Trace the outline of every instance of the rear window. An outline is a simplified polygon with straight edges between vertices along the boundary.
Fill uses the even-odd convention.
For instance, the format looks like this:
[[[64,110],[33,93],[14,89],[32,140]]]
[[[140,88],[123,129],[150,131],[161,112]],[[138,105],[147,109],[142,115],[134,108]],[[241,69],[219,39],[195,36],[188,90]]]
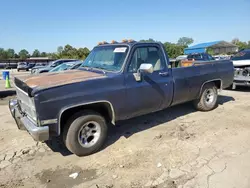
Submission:
[[[249,60],[250,58],[250,51],[243,51],[239,52],[234,56],[230,59],[234,60]]]
[[[187,56],[187,59],[202,60],[202,55],[200,54],[191,54]]]

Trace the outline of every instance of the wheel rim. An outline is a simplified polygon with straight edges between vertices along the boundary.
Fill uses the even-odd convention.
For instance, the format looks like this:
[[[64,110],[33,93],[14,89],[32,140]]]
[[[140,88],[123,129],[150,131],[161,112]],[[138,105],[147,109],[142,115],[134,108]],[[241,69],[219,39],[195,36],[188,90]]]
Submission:
[[[215,95],[213,90],[212,89],[208,89],[205,94],[205,102],[208,104],[210,104],[214,102]]]
[[[86,123],[80,128],[78,135],[78,140],[82,147],[88,148],[96,144],[100,137],[101,132],[101,128],[100,124],[94,121],[90,121]]]

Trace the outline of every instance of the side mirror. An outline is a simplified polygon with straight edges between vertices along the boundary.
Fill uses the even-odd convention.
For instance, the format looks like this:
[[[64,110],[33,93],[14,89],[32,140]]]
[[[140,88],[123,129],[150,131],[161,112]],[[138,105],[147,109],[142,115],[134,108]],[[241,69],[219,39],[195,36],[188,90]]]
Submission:
[[[144,64],[141,64],[137,72],[135,73],[134,74],[135,80],[139,82],[140,80],[141,82],[142,73],[151,73],[149,74],[153,73],[154,69],[152,65],[153,64],[142,63]]]
[[[144,63],[140,65],[139,70],[141,72],[149,73],[153,73],[154,69],[152,65],[153,64],[151,64]]]

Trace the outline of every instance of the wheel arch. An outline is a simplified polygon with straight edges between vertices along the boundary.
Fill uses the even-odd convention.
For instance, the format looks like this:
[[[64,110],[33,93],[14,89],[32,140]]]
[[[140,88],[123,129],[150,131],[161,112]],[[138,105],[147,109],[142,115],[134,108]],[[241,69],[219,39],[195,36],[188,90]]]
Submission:
[[[217,88],[221,91],[223,88],[223,84],[222,80],[218,78],[218,79],[209,80],[203,83],[200,89],[199,96],[200,97],[202,93],[203,88],[206,84],[213,83],[214,83]]]
[[[70,106],[62,109],[59,115],[58,128],[58,135],[60,135],[64,126],[64,125],[69,118],[75,113],[82,110],[91,110],[95,111],[99,113],[104,117],[107,122],[111,122],[114,126],[115,124],[115,112],[113,106],[109,101],[103,100],[101,101],[97,101],[86,103]]]

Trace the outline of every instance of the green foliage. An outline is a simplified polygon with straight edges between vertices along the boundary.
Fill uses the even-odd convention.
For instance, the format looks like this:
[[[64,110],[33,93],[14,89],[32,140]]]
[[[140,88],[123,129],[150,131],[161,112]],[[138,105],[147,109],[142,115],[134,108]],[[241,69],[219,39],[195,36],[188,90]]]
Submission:
[[[61,55],[63,51],[63,47],[61,46],[60,45],[57,49],[57,53]]]
[[[0,58],[3,59],[7,59],[8,56],[6,51],[2,48],[0,48]]]
[[[7,57],[8,59],[13,58],[15,57],[15,53],[14,49],[9,49],[5,52],[7,53]]]
[[[146,40],[143,39],[138,42],[157,42],[157,41],[151,38],[150,38]]]
[[[79,48],[77,52],[78,53],[78,57],[81,59],[85,59],[88,55],[90,53],[89,49],[85,47],[86,48]]]
[[[57,48],[57,52],[51,53],[41,52],[37,49],[33,50],[32,57],[48,57],[52,59],[69,58],[80,59],[84,60],[88,55],[90,51],[87,47],[81,48],[75,48],[68,44],[63,47],[64,46],[60,46]],[[175,58],[180,55],[184,55],[184,49],[189,45],[193,43],[193,39],[188,37],[182,37],[175,43],[166,42],[165,41],[164,46],[170,58]],[[0,48],[0,60],[3,59],[10,59],[14,58],[19,59],[25,59],[29,57],[30,57],[30,55],[28,51],[24,49],[22,49],[19,53],[15,53],[14,49],[6,49]],[[250,48],[250,41],[246,42],[243,42],[236,38],[232,40],[232,43],[237,45],[239,46],[239,50],[244,49]],[[144,40],[145,39],[139,41],[141,42],[159,42],[151,38],[148,39]],[[208,52],[212,55],[212,51],[208,48]]]
[[[183,54],[184,52],[184,50],[185,46],[182,46],[177,44],[166,42],[165,41],[164,46],[167,52],[169,57],[172,58],[176,58],[178,56]]]
[[[28,51],[24,49],[22,49],[19,53],[18,55],[21,57],[19,58],[25,60],[26,59],[30,56]]]
[[[211,48],[207,48],[207,50],[206,50],[208,54],[213,55],[214,55],[214,50]]]
[[[195,41],[191,38],[187,37],[182,37],[178,40],[177,45],[181,46],[185,46],[186,47],[194,42]]]
[[[47,53],[46,52],[42,52],[40,56],[43,57],[47,57]]]
[[[250,49],[250,41],[246,42],[243,42],[238,39],[238,38],[234,38],[236,39],[233,39],[231,43],[235,44],[236,45],[239,47],[239,50],[248,49]]]
[[[32,55],[32,57],[40,57],[40,55],[41,55],[39,50],[37,49],[35,49]]]

